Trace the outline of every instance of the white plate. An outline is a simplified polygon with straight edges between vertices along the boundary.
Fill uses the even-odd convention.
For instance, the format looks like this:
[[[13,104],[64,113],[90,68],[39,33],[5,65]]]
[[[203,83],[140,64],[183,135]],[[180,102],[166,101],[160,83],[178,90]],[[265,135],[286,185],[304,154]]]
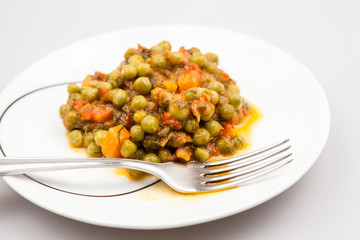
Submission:
[[[294,160],[291,164],[256,181],[234,189],[209,194],[187,195],[176,193],[154,177],[142,182],[130,182],[124,177],[116,175],[113,169],[63,171],[4,177],[5,181],[21,195],[39,206],[64,216],[93,224],[113,227],[141,229],[158,229],[185,226],[214,220],[240,212],[255,206],[277,195],[291,186],[306,173],[319,156],[326,142],[330,124],[329,106],[323,90],[313,75],[300,63],[292,57],[275,47],[257,39],[235,32],[212,28],[177,25],[167,25],[127,29],[97,36],[73,44],[55,52],[32,65],[11,82],[0,96],[0,111],[2,115],[0,125],[0,142],[3,153],[9,156],[77,156],[82,153],[76,153],[69,148],[65,134],[65,130],[58,115],[58,107],[66,101],[66,83],[79,81],[96,70],[107,73],[119,65],[127,48],[136,47],[137,43],[149,47],[163,40],[169,40],[175,50],[184,45],[188,47],[196,46],[203,52],[216,52],[220,58],[220,66],[239,84],[243,95],[257,106],[263,115],[252,129],[251,145],[253,149],[264,146],[285,137],[289,137],[293,146]]]

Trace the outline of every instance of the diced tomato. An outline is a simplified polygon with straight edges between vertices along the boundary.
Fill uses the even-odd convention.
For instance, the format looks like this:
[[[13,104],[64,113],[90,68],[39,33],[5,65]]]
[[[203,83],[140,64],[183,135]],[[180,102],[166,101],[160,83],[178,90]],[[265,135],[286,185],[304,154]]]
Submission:
[[[104,122],[112,118],[113,114],[112,110],[108,108],[104,107],[100,107],[100,108],[93,109],[89,109],[83,112],[81,116],[81,121],[93,121],[99,123]]]
[[[201,73],[202,73],[202,71],[200,67],[196,64],[187,64],[189,65],[185,65],[184,68],[186,71],[187,72],[195,71]]]
[[[233,130],[231,124],[227,123],[225,123],[224,128],[225,129],[222,129],[219,135],[222,137],[231,137],[233,134]]]
[[[247,115],[247,111],[245,109],[241,108],[242,113],[244,117]]]
[[[173,117],[170,113],[166,112],[164,112],[164,123],[168,125],[177,128],[175,129],[179,129],[181,128],[181,124],[175,119]]]
[[[210,152],[212,156],[216,156],[217,155],[217,151],[214,143],[208,143],[206,146],[207,148]]]
[[[223,75],[222,75],[225,81],[226,80],[230,78],[228,74],[224,72],[223,71]]]
[[[88,103],[86,102],[88,101],[82,100],[76,100],[78,101],[74,101],[73,107],[75,108],[73,109],[79,110]]]
[[[103,73],[96,71],[93,77],[93,80],[104,81],[106,80],[107,75]]]
[[[182,52],[184,54],[185,58],[189,59],[190,57],[191,59],[191,54],[187,51],[186,50],[183,45],[181,48],[180,46],[179,52]]]
[[[225,123],[227,123],[231,125],[234,125],[238,123],[238,121],[239,121],[237,112],[235,112],[232,118]]]
[[[91,121],[96,112],[95,109],[89,109],[85,111],[81,116],[81,121]]]

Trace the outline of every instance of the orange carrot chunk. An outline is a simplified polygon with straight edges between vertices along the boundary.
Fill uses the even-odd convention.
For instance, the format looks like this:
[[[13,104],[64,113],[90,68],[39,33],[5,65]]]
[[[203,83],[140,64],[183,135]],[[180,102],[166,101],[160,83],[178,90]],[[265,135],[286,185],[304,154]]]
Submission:
[[[195,71],[189,71],[191,72],[184,73],[178,76],[178,85],[181,92],[184,91],[185,91],[191,88],[195,88],[200,86],[200,81],[201,75],[199,72]]]
[[[123,142],[131,136],[127,129],[121,125],[119,125],[112,128],[110,128],[102,142],[101,146],[103,155],[108,158],[118,158],[122,157],[120,152],[120,148]]]

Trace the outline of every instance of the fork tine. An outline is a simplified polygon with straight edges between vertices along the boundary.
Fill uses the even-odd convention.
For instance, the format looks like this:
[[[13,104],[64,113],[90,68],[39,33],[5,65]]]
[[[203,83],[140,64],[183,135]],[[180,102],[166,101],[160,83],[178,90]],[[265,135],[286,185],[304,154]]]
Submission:
[[[284,154],[280,154],[280,156],[277,155],[271,158],[249,165],[246,166],[235,170],[227,174],[222,175],[218,175],[211,177],[204,177],[204,183],[208,184],[211,183],[215,183],[224,181],[236,178],[249,173],[254,172],[258,170],[271,165],[277,162],[285,159],[290,157],[293,153],[287,153],[286,155]]]
[[[223,173],[236,170],[245,166],[251,165],[264,160],[277,156],[282,153],[287,151],[292,146],[285,146],[285,147],[278,149],[274,151],[265,151],[262,153],[249,158],[243,161],[239,161],[235,162],[232,163],[227,166],[215,168],[211,168],[209,169],[207,168],[203,170],[203,175],[205,176],[210,175]]]
[[[289,139],[286,139],[271,145],[249,153],[238,156],[233,157],[222,160],[216,161],[212,161],[204,163],[204,167],[206,168],[209,167],[213,167],[227,164],[241,160],[244,160],[251,157],[258,155],[267,151],[273,149],[286,143],[289,142]]]
[[[291,162],[294,159],[290,159],[287,158],[280,160],[277,162],[269,165],[256,171],[246,174],[243,175],[237,178],[232,179],[227,182],[209,185],[205,185],[204,187],[205,187],[207,191],[212,191],[224,189],[234,187],[251,180],[254,179],[280,168]]]

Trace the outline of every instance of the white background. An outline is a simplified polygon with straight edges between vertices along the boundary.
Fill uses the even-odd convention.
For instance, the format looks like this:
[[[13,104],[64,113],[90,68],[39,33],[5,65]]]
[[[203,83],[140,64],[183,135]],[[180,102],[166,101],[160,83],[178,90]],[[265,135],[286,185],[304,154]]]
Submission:
[[[327,94],[331,110],[331,129],[328,142],[321,156],[308,173],[297,183],[284,193],[257,207],[230,217],[212,222],[189,227],[167,230],[143,231],[105,228],[82,223],[59,216],[38,207],[19,196],[0,179],[0,239],[158,239],[277,239],[360,239],[360,161],[359,157],[360,115],[360,1],[282,1],[278,0],[272,1],[162,1],[158,0],[118,1],[78,1],[72,0],[64,1],[44,0],[38,1],[0,0],[0,91],[4,88],[15,76],[35,61],[55,50],[75,41],[98,34],[127,27],[153,24],[180,23],[215,26],[245,33],[267,41],[283,49],[304,63],[316,76]]]

